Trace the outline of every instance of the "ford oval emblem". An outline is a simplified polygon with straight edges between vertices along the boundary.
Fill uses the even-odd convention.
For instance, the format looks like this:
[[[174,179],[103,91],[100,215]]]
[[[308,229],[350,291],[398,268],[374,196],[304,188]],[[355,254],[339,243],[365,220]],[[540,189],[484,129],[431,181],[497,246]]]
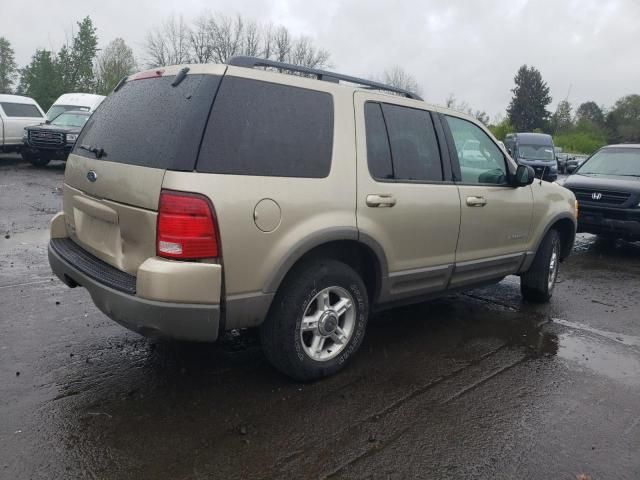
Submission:
[[[94,182],[97,180],[97,176],[98,177],[96,172],[92,170],[89,170],[87,174],[87,178],[90,182]]]

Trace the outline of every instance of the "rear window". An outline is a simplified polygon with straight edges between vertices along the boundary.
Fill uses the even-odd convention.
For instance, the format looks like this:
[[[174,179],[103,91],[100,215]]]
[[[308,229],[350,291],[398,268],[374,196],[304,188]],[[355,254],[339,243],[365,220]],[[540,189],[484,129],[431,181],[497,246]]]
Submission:
[[[333,138],[333,100],[330,94],[306,89],[235,77],[225,77],[221,84],[204,137],[197,168],[198,171],[223,174],[319,178],[328,176],[331,165]]]
[[[0,105],[2,109],[7,117],[23,117],[42,118],[42,114],[35,105],[18,103],[2,102]]]
[[[90,158],[95,158],[94,154],[82,147],[104,150],[101,160],[155,168],[190,171],[194,169],[198,150],[208,114],[220,80],[220,76],[192,74],[187,76],[175,88],[171,84],[176,76],[170,76],[128,81],[118,91],[111,94],[90,117],[76,143],[73,153]]]

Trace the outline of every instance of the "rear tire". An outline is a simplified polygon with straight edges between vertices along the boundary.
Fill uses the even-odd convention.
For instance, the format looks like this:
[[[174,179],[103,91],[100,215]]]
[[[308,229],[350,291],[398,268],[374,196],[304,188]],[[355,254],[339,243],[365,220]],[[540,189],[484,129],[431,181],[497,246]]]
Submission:
[[[367,291],[361,277],[349,265],[330,259],[306,262],[296,267],[287,277],[277,293],[268,316],[260,329],[261,342],[266,357],[277,370],[298,381],[310,381],[331,375],[342,369],[359,348],[364,337],[369,311]]]
[[[539,247],[532,264],[529,270],[521,276],[521,291],[522,295],[525,300],[537,303],[544,303],[549,301],[552,296],[558,274],[561,251],[561,242],[560,237],[557,231],[552,228],[547,234]]]

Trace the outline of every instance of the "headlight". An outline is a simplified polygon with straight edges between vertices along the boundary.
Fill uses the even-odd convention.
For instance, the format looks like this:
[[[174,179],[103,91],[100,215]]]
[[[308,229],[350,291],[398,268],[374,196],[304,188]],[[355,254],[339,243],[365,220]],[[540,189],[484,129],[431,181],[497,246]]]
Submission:
[[[27,140],[28,136],[28,133],[26,129],[24,129],[23,132],[22,136],[23,140]]]
[[[78,137],[78,135],[76,134],[67,134],[66,137],[66,142],[69,143],[75,143]]]

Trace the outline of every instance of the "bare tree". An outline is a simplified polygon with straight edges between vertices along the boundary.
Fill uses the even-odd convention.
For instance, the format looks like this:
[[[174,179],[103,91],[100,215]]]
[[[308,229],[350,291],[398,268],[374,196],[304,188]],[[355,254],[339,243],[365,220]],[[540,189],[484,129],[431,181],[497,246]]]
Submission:
[[[304,36],[297,39],[293,44],[289,58],[289,62],[296,65],[300,65],[312,68],[322,68],[329,65],[329,59],[330,55],[328,51],[314,47],[310,38]]]
[[[223,15],[215,17],[211,17],[209,24],[209,39],[211,43],[214,54],[214,60],[219,63],[224,63],[230,58],[241,53],[243,45],[244,25],[244,21],[238,13],[234,19]]]
[[[256,57],[260,55],[261,51],[261,35],[259,27],[257,23],[254,20],[246,22],[245,28],[244,43],[243,54]]]
[[[412,76],[399,66],[395,66],[384,71],[381,76],[374,77],[377,81],[393,87],[406,90],[422,96],[422,89],[414,77]]]
[[[225,63],[232,57],[238,55],[256,56],[314,68],[321,68],[329,65],[330,55],[328,51],[315,46],[310,38],[305,36],[295,37],[285,26],[275,26],[270,23],[264,25],[244,18],[240,15],[230,16],[220,14],[202,13],[193,22],[190,27],[184,23],[182,17],[171,17],[148,33],[145,46],[148,62],[151,67],[190,62],[199,63]]]
[[[189,41],[191,52],[191,61],[195,63],[207,63],[213,60],[213,45],[210,39],[210,33],[209,28],[210,16],[203,14],[196,18],[192,27],[190,30]]]
[[[147,35],[145,49],[147,54],[149,67],[154,67],[186,63],[191,61],[190,29],[184,21],[182,15],[178,18],[171,16],[158,27],[150,31]]]
[[[488,125],[490,122],[490,118],[488,114],[484,111],[478,110],[473,110],[470,106],[466,101],[458,101],[454,94],[452,92],[445,100],[445,107],[470,115],[485,125]]]
[[[275,32],[274,36],[275,50],[274,55],[276,60],[282,62],[286,62],[289,58],[292,46],[291,35],[289,31],[284,26],[280,26]]]

